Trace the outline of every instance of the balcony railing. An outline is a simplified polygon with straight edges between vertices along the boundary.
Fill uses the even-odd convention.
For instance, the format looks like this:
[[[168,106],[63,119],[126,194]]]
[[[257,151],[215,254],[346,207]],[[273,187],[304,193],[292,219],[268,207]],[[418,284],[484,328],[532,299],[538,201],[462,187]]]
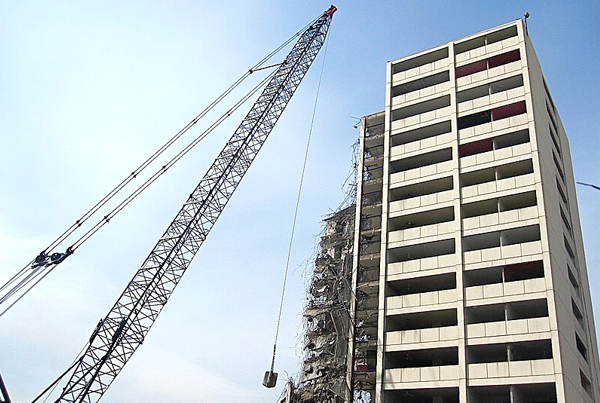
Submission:
[[[524,86],[503,91],[459,103],[458,108],[459,113],[466,112],[478,108],[498,103],[509,100],[515,100],[518,98],[522,98],[525,94]]]
[[[461,87],[469,84],[479,82],[495,77],[501,76],[501,75],[517,71],[522,68],[522,60],[518,60],[506,64],[491,68],[458,78],[456,81],[457,87]]]
[[[539,212],[537,206],[523,208],[478,216],[463,219],[463,230],[468,230],[488,227],[501,224],[514,223],[518,223],[521,225],[528,225],[527,220],[535,219],[539,217]]]
[[[406,241],[423,238],[446,234],[453,232],[455,230],[455,226],[454,222],[446,222],[444,223],[434,224],[394,231],[390,232],[388,235],[388,243],[392,243]]]
[[[465,264],[471,264],[485,262],[491,262],[496,260],[505,259],[518,258],[525,256],[533,255],[542,253],[542,248],[541,241],[533,241],[524,243],[509,245],[498,247],[477,250],[469,251],[463,253],[463,260]]]
[[[441,69],[448,68],[450,61],[447,57],[446,58],[429,63],[425,64],[403,71],[393,74],[392,79],[394,85],[402,81],[421,75],[430,73],[441,70]]]
[[[453,108],[449,106],[446,107],[411,116],[393,121],[391,128],[393,130],[397,130],[405,128],[410,126],[414,126],[420,124],[433,121],[439,119],[450,116],[452,112]]]
[[[390,156],[392,160],[402,157],[410,153],[414,153],[451,142],[453,138],[451,133],[446,133],[432,137],[431,137],[392,147]]]
[[[431,343],[455,340],[458,338],[458,326],[448,326],[444,327],[440,327],[421,329],[386,332],[386,351],[393,351],[398,349],[404,345],[408,345],[418,343]]]
[[[545,278],[537,278],[532,279],[493,284],[489,284],[478,286],[467,287],[465,291],[465,299],[470,302],[482,299],[486,299],[528,294],[542,292],[546,291]]]
[[[511,177],[489,182],[468,186],[462,188],[462,197],[465,198],[472,197],[504,191],[510,190],[533,185],[535,184],[535,179],[534,174],[527,174],[518,176]]]
[[[457,302],[457,289],[451,289],[449,290],[444,290],[398,296],[386,297],[386,307],[388,314],[391,311],[408,308],[413,308],[449,303]]]
[[[513,146],[507,147],[472,155],[461,157],[461,169],[473,166],[475,166],[496,161],[501,161],[506,159],[524,155],[531,155],[531,143],[525,143],[523,144],[518,144]]]
[[[416,168],[401,172],[398,172],[390,175],[390,184],[396,184],[429,176],[446,172],[452,171],[454,165],[453,161],[446,161],[417,168]]]
[[[554,367],[552,359],[542,359],[538,360],[533,360],[502,362],[484,363],[468,364],[468,376],[470,380],[480,379],[484,379],[488,380],[494,378],[508,378],[523,377],[550,375],[554,375]]]
[[[384,388],[389,390],[399,388],[406,384],[431,381],[431,382],[450,381],[457,384],[458,382],[460,371],[458,365],[446,365],[444,366],[421,367],[413,368],[407,368],[385,369],[383,376]]]
[[[515,46],[518,44],[518,36],[514,36],[509,38],[490,44],[478,47],[465,52],[460,53],[456,54],[455,59],[456,63],[460,63],[492,53],[497,51],[506,50]]]
[[[466,332],[468,339],[483,338],[501,336],[511,336],[523,334],[532,334],[550,331],[550,322],[548,317],[542,317],[540,318],[535,318],[512,320],[472,324],[468,324]]]
[[[456,253],[449,254],[425,258],[393,263],[388,264],[388,276],[401,275],[399,274],[411,273],[441,268],[453,266],[456,264]]]
[[[401,211],[411,209],[439,204],[453,200],[454,196],[454,191],[452,190],[445,191],[409,198],[392,202],[389,203],[390,214]]]
[[[445,92],[450,89],[450,82],[441,83],[404,94],[395,96],[392,99],[392,107],[394,107],[405,103],[415,101],[427,97]]]

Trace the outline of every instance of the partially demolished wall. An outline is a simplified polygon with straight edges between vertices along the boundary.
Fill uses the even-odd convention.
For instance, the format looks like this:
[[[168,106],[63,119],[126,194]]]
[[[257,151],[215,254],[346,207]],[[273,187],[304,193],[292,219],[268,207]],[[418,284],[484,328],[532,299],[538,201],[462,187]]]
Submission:
[[[336,403],[343,402],[348,390],[346,381],[347,369],[347,356],[349,324],[349,309],[351,290],[351,281],[355,211],[355,206],[353,205],[333,214],[325,219],[325,232],[320,241],[318,254],[315,261],[304,314],[304,322],[305,330],[303,351],[304,355],[302,372],[298,385],[294,388],[290,402],[315,403]]]

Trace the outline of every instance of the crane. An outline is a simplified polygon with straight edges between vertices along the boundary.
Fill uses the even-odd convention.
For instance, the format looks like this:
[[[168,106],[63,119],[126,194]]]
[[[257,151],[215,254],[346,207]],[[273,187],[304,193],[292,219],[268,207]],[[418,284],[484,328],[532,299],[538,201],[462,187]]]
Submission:
[[[106,316],[97,325],[83,354],[66,373],[75,368],[56,402],[96,402],[101,398],[136,350],[141,344],[177,285],[250,166],[304,77],[325,41],[333,15],[337,9],[333,5],[303,32],[291,50],[269,80],[259,97],[174,218]]]

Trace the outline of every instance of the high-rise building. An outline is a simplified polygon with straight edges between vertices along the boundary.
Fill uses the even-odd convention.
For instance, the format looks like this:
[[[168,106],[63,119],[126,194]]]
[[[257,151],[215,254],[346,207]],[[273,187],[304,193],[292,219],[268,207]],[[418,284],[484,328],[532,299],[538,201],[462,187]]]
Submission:
[[[600,402],[598,351],[568,141],[523,21],[519,20],[387,63],[386,110],[362,119],[352,282],[348,361],[349,401],[400,402],[562,402]]]

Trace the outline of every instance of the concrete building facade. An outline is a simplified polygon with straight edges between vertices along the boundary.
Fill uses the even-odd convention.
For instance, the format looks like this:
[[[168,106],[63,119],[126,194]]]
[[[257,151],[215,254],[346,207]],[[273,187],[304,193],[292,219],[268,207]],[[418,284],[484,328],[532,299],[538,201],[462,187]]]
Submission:
[[[388,63],[385,111],[362,118],[352,281],[348,360],[348,401],[399,402],[559,402],[563,403],[600,401],[598,352],[568,140],[523,22],[519,20]]]

